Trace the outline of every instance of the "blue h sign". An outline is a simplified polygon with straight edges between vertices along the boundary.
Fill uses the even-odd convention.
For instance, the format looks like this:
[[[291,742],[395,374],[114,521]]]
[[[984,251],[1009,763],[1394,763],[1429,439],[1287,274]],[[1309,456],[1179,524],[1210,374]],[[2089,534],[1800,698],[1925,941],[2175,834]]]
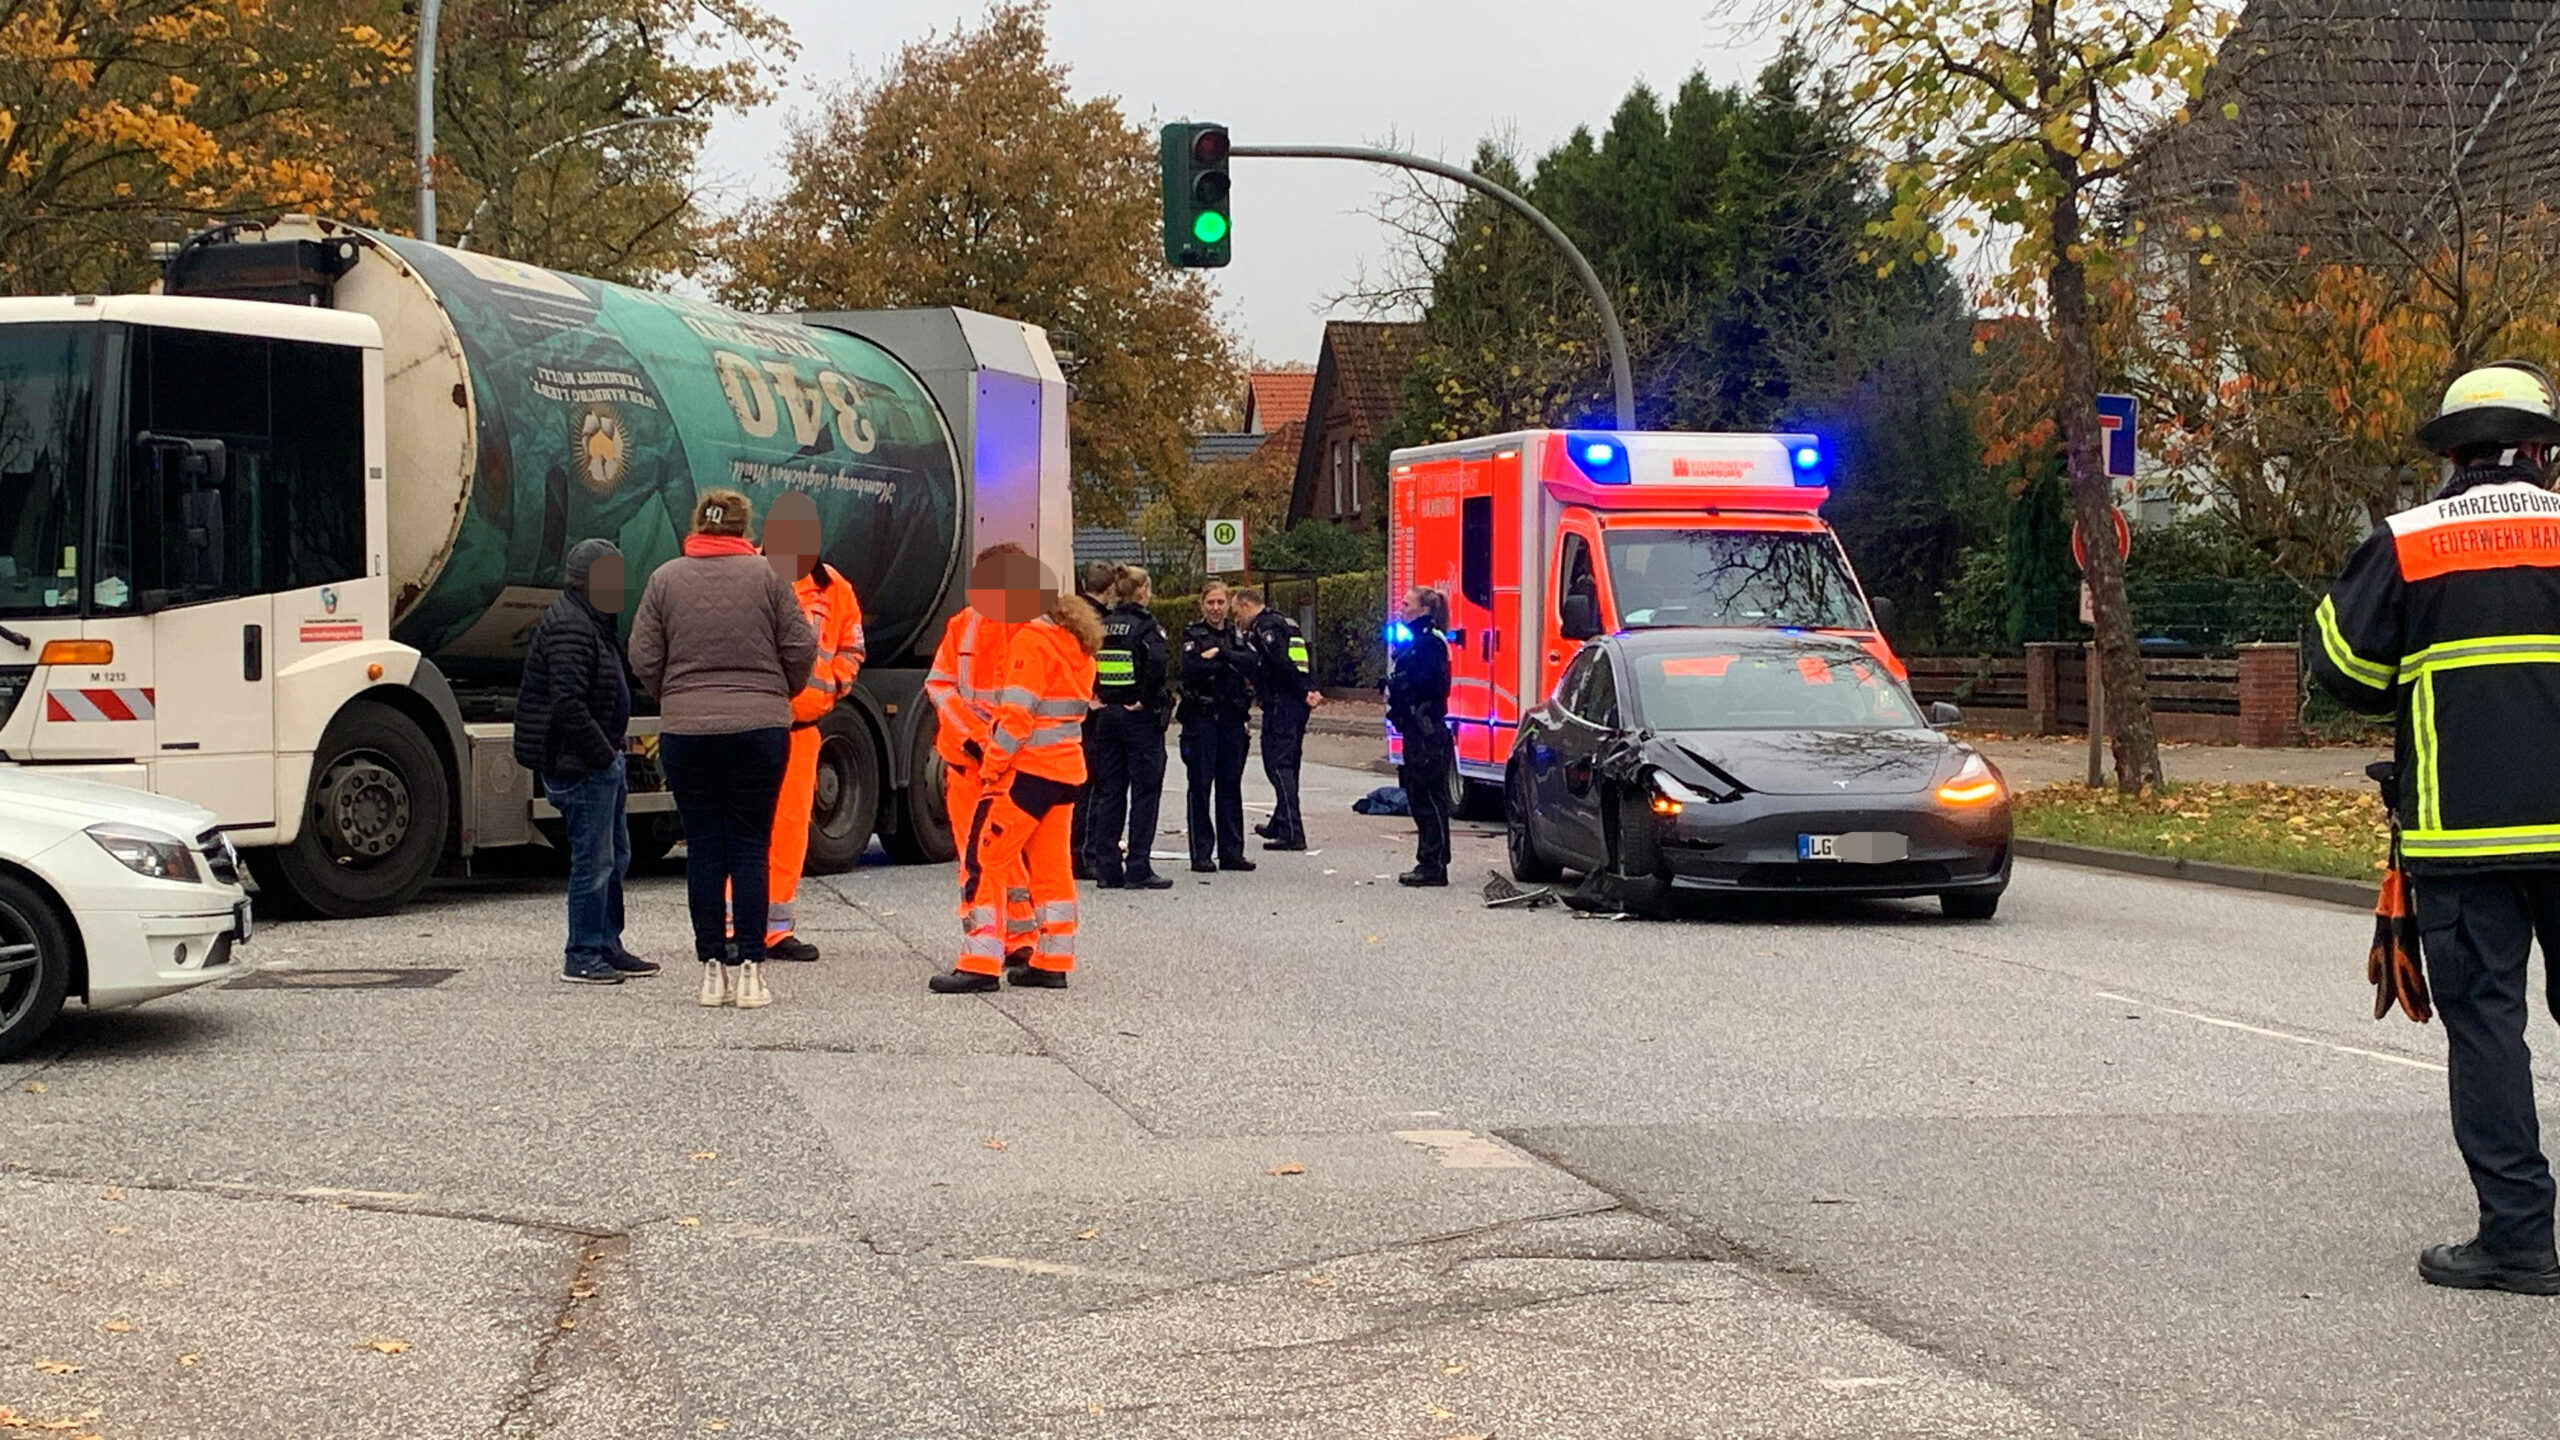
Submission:
[[[2101,393],[2096,397],[2100,425],[2104,435],[2104,471],[2110,478],[2133,479],[2136,474],[2138,405],[2136,397],[2130,395]]]

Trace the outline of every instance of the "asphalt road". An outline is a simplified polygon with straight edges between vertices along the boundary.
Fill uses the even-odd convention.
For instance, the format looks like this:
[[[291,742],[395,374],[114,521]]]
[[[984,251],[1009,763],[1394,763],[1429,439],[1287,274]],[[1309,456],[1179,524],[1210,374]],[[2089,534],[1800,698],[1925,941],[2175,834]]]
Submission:
[[[0,1421],[74,1420],[104,1437],[1175,1436],[2547,1436],[2560,1412],[2560,1304],[2424,1289],[2411,1270],[2421,1244],[2467,1232],[2470,1199],[2445,1129],[2440,1030],[2363,1020],[2365,919],[2341,908],[2025,864],[1998,921],[1955,924],[1924,903],[1741,912],[1656,924],[1484,908],[1471,888],[1499,856],[1490,832],[1460,838],[1460,888],[1399,891],[1410,830],[1347,812],[1376,775],[1319,766],[1307,783],[1316,852],[1162,894],[1093,894],[1072,990],[929,996],[954,939],[947,874],[869,867],[805,902],[824,962],[778,970],[771,1010],[699,1012],[688,973],[602,990],[556,983],[557,900],[540,878],[457,885],[395,921],[270,929],[254,980],[64,1026],[52,1053],[0,1075]],[[682,953],[681,882],[659,873],[637,886],[635,943],[665,959]]]

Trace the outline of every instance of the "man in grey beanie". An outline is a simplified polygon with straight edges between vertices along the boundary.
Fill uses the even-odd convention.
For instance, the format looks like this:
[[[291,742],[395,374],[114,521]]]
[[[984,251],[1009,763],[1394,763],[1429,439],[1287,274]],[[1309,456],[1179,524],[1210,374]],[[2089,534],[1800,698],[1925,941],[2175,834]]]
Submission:
[[[626,819],[627,785],[624,754],[631,708],[630,689],[616,639],[616,621],[627,592],[624,558],[610,541],[589,538],[572,547],[564,562],[565,591],[542,616],[531,637],[518,697],[513,738],[515,759],[535,774],[568,830],[571,868],[563,981],[586,984],[620,984],[626,976],[657,974],[660,966],[634,956],[623,947],[624,881],[632,857]]]

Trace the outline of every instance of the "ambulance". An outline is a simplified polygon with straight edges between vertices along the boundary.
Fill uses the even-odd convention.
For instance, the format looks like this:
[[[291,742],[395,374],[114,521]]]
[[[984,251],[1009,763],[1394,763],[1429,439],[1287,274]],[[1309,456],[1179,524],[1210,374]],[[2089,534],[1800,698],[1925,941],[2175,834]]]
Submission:
[[[1706,626],[1797,630],[1851,638],[1898,675],[1903,673],[1834,533],[1818,513],[1829,493],[1830,457],[1817,437],[1806,434],[1665,433],[1535,430],[1399,450],[1390,455],[1389,560],[1390,604],[1414,585],[1429,585],[1449,597],[1452,682],[1449,709],[1466,809],[1493,812],[1521,714],[1547,695],[1585,640],[1623,629]]]

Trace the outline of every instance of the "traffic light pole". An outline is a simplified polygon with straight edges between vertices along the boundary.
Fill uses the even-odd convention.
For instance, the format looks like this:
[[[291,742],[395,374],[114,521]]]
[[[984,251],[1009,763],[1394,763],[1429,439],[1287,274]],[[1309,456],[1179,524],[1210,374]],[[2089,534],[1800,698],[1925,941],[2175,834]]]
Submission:
[[[1369,147],[1335,146],[1234,146],[1229,153],[1236,158],[1340,159],[1388,165],[1426,173],[1459,183],[1497,200],[1530,222],[1562,253],[1591,298],[1603,324],[1612,373],[1617,428],[1632,431],[1636,426],[1632,373],[1623,331],[1605,285],[1573,241],[1538,209],[1516,192],[1463,168],[1408,153]]]

